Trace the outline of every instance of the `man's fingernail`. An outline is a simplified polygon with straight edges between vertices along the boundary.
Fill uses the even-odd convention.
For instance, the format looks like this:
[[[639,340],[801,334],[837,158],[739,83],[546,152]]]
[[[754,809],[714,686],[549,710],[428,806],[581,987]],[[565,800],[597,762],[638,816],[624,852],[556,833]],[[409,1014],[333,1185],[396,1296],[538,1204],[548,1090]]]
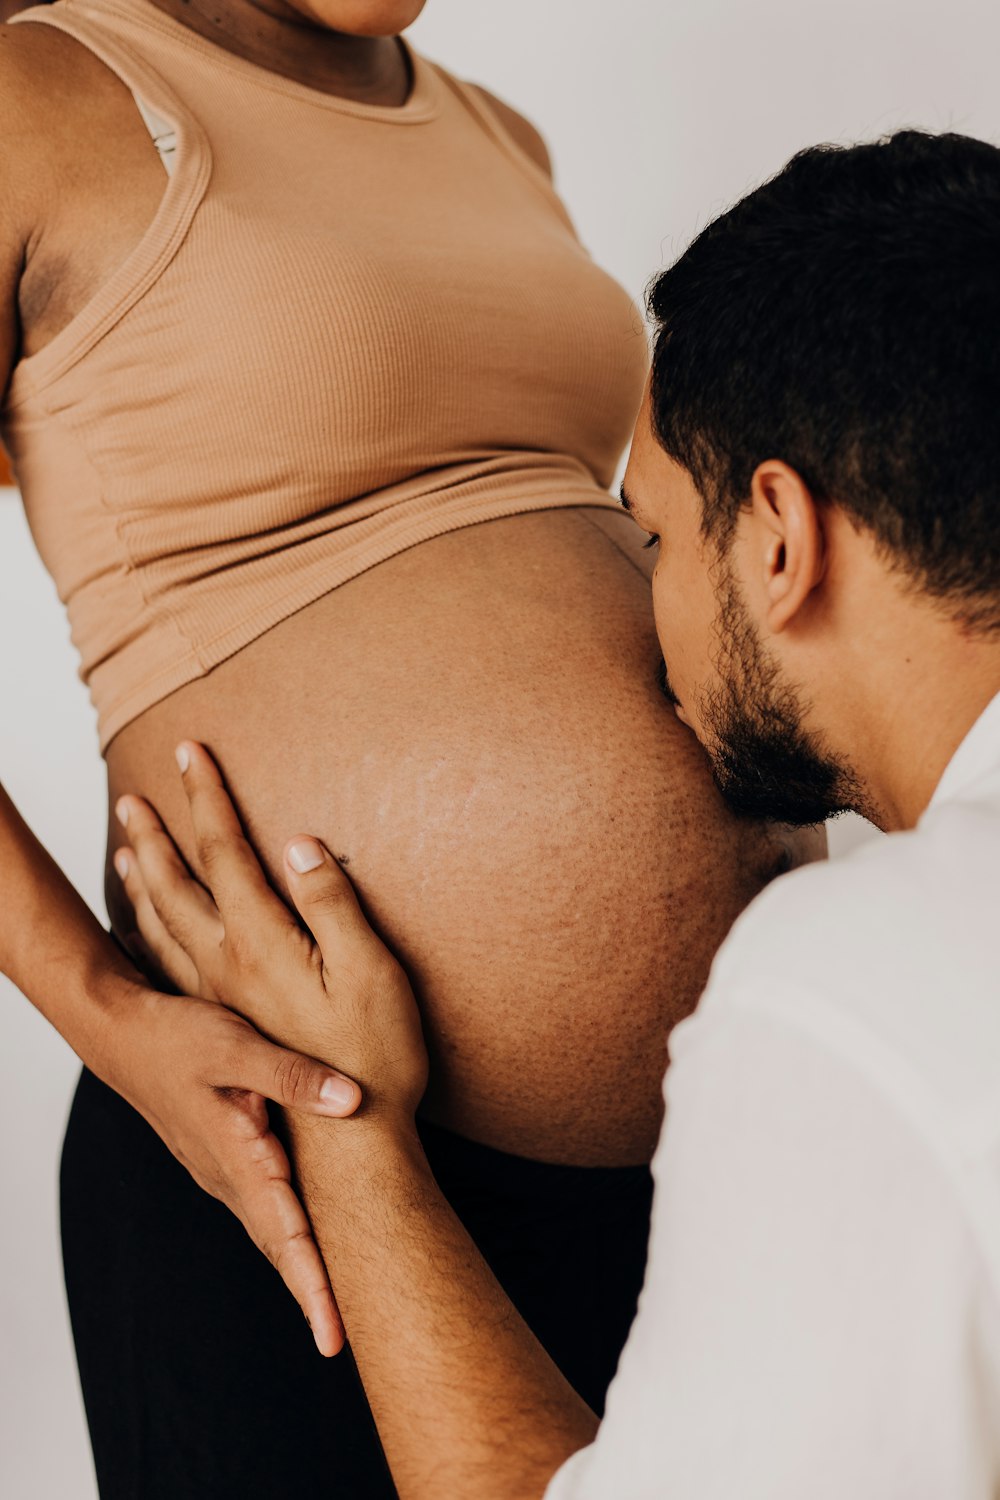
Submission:
[[[125,850],[121,849],[114,854],[114,867],[120,878],[126,879],[129,871],[129,859]]]
[[[347,1080],[335,1077],[331,1077],[324,1082],[320,1091],[320,1099],[323,1104],[336,1108],[344,1108],[350,1106],[354,1101],[356,1094],[355,1086]]]
[[[303,874],[315,869],[324,863],[323,851],[316,841],[309,839],[304,839],[292,844],[287,851],[287,861],[297,873]]]
[[[186,746],[180,744],[175,751],[175,757],[180,770],[182,774],[188,770],[190,763],[190,753]]]
[[[123,826],[127,826],[129,814],[128,806],[124,799],[119,799],[115,809],[117,818]]]

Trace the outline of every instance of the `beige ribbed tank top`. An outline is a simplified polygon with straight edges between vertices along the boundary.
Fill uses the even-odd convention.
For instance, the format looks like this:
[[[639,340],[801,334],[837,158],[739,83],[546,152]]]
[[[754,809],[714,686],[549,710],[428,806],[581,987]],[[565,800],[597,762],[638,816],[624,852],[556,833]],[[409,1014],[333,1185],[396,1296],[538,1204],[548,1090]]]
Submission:
[[[36,544],[63,598],[98,716],[102,747],[133,717],[326,592],[415,543],[483,520],[552,507],[615,504],[606,492],[639,401],[648,358],[641,318],[628,297],[587,255],[548,179],[516,145],[478,93],[410,50],[414,87],[402,108],[372,106],[334,98],[234,57],[142,0],[61,0],[16,16],[14,22],[57,26],[91,48],[176,136],[173,165],[158,212],[139,245],[67,327],[14,369],[0,421]]]

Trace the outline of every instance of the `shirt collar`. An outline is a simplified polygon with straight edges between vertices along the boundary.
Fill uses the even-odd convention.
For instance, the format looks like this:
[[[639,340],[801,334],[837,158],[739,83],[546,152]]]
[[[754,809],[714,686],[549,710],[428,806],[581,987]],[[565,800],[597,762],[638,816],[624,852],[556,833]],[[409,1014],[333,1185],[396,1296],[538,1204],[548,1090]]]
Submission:
[[[947,766],[929,804],[928,810],[942,803],[956,800],[967,790],[991,773],[1000,771],[1000,692],[985,708],[960,745]]]

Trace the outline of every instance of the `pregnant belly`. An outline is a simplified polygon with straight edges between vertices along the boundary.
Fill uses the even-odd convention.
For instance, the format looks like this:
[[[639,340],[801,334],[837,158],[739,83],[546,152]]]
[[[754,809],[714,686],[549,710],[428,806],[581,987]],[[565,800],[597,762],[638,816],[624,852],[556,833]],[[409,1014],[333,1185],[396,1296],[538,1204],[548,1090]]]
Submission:
[[[213,671],[151,709],[118,736],[107,753],[112,799],[126,789],[150,797],[190,858],[190,831],[172,752],[181,736],[205,741],[223,768],[251,838],[279,889],[281,848],[290,834],[310,830],[346,859],[373,922],[410,970],[424,1013],[433,1063],[426,1115],[489,1145],[551,1161],[618,1165],[648,1160],[657,1138],[667,1033],[695,1005],[715,950],[737,914],[786,859],[815,855],[818,841],[733,820],[719,801],[700,750],[658,693],[647,567],[631,522],[610,512],[584,509],[535,513],[473,527],[424,543],[316,601]],[[117,928],[127,930],[129,917],[111,872],[108,905]]]

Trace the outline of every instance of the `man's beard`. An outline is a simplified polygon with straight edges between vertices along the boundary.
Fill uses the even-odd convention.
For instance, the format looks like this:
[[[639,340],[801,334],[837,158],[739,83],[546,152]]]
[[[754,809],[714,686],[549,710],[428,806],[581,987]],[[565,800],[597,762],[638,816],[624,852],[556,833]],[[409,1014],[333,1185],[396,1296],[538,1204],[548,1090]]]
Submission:
[[[804,708],[797,690],[781,680],[777,664],[765,653],[729,568],[723,562],[719,588],[720,610],[715,626],[720,640],[719,684],[708,691],[698,708],[714,778],[728,806],[740,817],[771,820],[795,826],[810,826],[849,810],[864,811],[865,800],[860,783],[850,767],[824,752],[818,740],[803,728]],[[666,698],[677,704],[664,664],[659,680]]]

